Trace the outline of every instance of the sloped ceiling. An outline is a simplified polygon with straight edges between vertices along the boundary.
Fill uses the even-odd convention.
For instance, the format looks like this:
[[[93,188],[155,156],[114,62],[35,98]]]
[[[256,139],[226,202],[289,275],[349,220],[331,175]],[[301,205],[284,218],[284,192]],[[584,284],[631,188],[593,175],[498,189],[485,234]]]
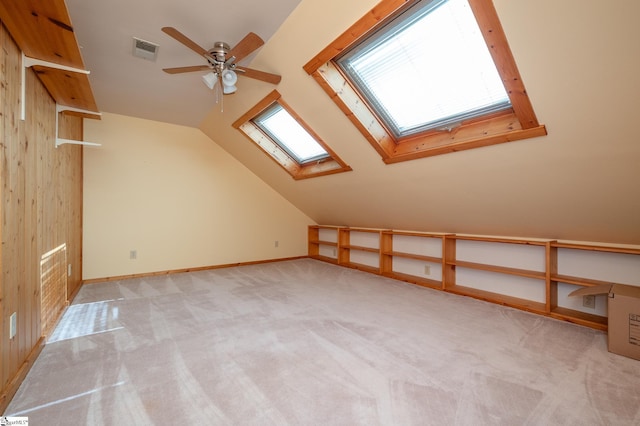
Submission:
[[[385,166],[375,151],[302,67],[309,60],[378,2],[374,0],[347,2],[336,0],[313,0],[266,2],[247,0],[231,4],[190,0],[180,2],[140,0],[110,2],[67,0],[87,67],[93,71],[92,83],[100,109],[110,112],[199,127],[202,131],[318,223],[370,227],[640,244],[640,148],[635,123],[640,107],[640,29],[635,20],[640,14],[640,3],[626,0],[613,7],[605,2],[584,2],[579,0],[522,2],[494,0],[496,7],[538,119],[548,129],[548,136]],[[165,66],[197,65],[197,56],[159,32],[162,25],[173,25],[205,46],[221,38],[233,45],[249,30],[259,33],[268,43],[250,60],[251,67],[283,75],[277,88],[284,98],[327,144],[353,168],[352,172],[299,181],[293,179],[230,124],[275,88],[271,85],[241,78],[238,92],[218,104],[196,75],[170,76],[158,71]],[[161,43],[158,63],[117,56],[111,50],[129,51],[130,35]],[[112,75],[123,79],[135,72],[135,86],[110,85],[104,76]],[[268,25],[283,22],[279,29]]]
[[[229,124],[265,96],[272,88],[255,84],[224,105],[224,114],[214,108],[200,126],[203,131],[317,222],[324,224],[610,242],[638,244],[640,240],[640,145],[635,128],[635,114],[640,111],[640,56],[631,53],[640,51],[640,29],[633,16],[640,16],[640,4],[626,1],[614,8],[604,3],[571,0],[559,3],[551,0],[528,2],[494,1],[512,50],[540,123],[547,125],[548,136],[385,166],[378,155],[311,77],[301,69],[304,64],[376,4],[376,0],[355,2],[304,0],[253,61],[252,67],[280,70],[284,78],[277,89],[302,118],[353,168],[353,172],[300,181],[294,180]]]
[[[215,104],[215,96],[203,85],[200,72],[172,75],[162,72],[162,68],[197,65],[205,65],[205,60],[161,31],[163,26],[173,26],[204,48],[209,50],[217,40],[234,46],[251,30],[267,41],[301,0],[280,0],[273,2],[250,0],[225,1],[221,0],[65,0],[87,69],[91,72],[89,77],[99,108],[104,111],[159,121],[196,127]],[[156,62],[132,56],[133,36],[160,45]],[[244,66],[252,59],[253,55],[240,62]],[[277,73],[278,69],[263,70]]]

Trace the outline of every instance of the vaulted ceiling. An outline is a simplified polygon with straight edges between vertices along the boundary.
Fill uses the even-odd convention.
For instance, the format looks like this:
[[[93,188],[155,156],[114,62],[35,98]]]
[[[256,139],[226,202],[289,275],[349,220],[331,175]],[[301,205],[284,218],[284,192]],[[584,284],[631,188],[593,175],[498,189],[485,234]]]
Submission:
[[[282,0],[275,2],[248,0],[229,2],[197,0],[132,0],[126,1],[66,0],[99,107],[103,111],[197,127],[314,220],[326,224],[631,243],[640,243],[640,152],[635,123],[640,106],[640,56],[640,29],[634,18],[640,15],[640,2],[622,1],[613,8],[605,2],[584,2],[579,0],[522,2],[493,0],[538,119],[547,126],[547,136],[385,166],[376,152],[310,76],[301,67],[375,5],[377,0],[346,2],[339,0]],[[343,160],[354,169],[350,172],[296,182],[231,124],[275,88],[271,84],[242,78],[236,94],[224,98],[224,105],[216,104],[214,95],[203,85],[199,74],[167,75],[160,68],[198,64],[199,57],[160,31],[164,25],[176,27],[206,48],[219,40],[233,45],[251,30],[268,42],[257,53],[242,63],[283,76],[277,88],[285,100]],[[133,36],[161,44],[157,62],[144,61],[130,55]]]
[[[203,85],[201,78],[204,72],[170,75],[162,71],[163,68],[206,64],[204,59],[161,31],[161,27],[170,26],[175,27],[205,49],[209,49],[219,40],[234,46],[251,30],[267,42],[301,0],[282,0],[268,2],[251,0],[224,1],[220,0],[133,0],[127,1],[65,0],[87,69],[91,71],[89,78],[100,110],[171,123],[197,127],[207,113],[215,104],[214,94]],[[132,56],[133,36],[160,45],[156,62]],[[251,61],[255,54],[242,61],[243,65]],[[265,71],[278,72],[277,68]]]

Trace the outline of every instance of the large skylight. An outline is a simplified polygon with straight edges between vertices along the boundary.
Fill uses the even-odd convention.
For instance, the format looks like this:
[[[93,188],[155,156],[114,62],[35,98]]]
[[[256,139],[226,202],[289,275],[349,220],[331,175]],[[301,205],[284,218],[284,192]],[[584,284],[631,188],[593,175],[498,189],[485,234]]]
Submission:
[[[423,0],[337,59],[337,63],[350,78],[395,136],[402,137],[435,128],[455,127],[463,120],[510,108],[510,100],[467,0]]]
[[[325,158],[329,156],[327,152],[280,104],[276,103],[254,119],[255,124],[271,137],[275,141],[280,145],[301,164]]]
[[[304,70],[311,75],[378,153],[387,164],[478,148],[547,135],[545,125],[539,124],[492,0],[382,0],[375,6],[304,65]]]

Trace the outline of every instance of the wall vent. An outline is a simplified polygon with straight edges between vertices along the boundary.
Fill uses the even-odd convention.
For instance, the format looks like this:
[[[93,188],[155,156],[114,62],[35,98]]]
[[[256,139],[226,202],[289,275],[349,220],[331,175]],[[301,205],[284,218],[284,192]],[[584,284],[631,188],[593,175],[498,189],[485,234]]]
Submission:
[[[154,43],[137,38],[133,36],[133,56],[152,61],[156,61],[159,45]]]

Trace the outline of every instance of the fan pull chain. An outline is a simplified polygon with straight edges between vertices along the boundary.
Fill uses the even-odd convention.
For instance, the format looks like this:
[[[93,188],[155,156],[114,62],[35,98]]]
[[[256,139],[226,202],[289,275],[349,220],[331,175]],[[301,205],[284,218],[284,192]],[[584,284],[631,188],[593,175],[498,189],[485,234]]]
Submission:
[[[222,91],[221,84],[222,86],[221,80],[215,87],[215,97],[216,103],[220,103],[220,107],[221,107],[220,111],[223,112],[223,101],[224,97]]]

